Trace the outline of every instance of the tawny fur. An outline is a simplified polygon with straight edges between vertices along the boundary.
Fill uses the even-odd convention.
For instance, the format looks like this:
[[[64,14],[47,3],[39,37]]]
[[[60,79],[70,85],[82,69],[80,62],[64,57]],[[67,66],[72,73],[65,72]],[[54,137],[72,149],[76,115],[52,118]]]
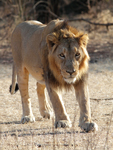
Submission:
[[[71,123],[69,118],[66,112],[62,99],[62,94],[61,89],[70,89],[72,85],[75,89],[76,97],[80,107],[80,119],[79,124],[82,129],[87,131],[92,131],[97,130],[97,125],[91,121],[90,104],[88,91],[87,78],[88,66],[89,56],[87,50],[86,51],[88,40],[88,35],[78,31],[78,30],[68,25],[65,21],[61,20],[54,20],[49,23],[45,25],[39,22],[34,21],[30,21],[24,22],[18,25],[14,31],[12,35],[12,51],[14,63],[12,84],[12,88],[11,92],[13,95],[15,84],[15,78],[17,74],[17,79],[21,96],[23,110],[22,123],[29,122],[29,121],[34,123],[35,119],[32,112],[30,97],[29,99],[28,87],[29,73],[37,80],[37,91],[39,103],[40,112],[42,116],[46,118],[50,118],[51,114],[51,109],[47,100],[47,96],[45,94],[45,87],[48,93],[54,110],[55,116],[55,127],[70,127]]]

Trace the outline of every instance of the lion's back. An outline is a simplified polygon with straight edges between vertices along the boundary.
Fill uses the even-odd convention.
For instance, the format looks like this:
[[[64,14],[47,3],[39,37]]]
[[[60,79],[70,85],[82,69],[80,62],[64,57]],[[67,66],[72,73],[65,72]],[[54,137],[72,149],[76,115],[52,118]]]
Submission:
[[[28,53],[30,57],[32,53],[33,56],[33,52],[35,56],[36,54],[35,55],[36,47],[39,47],[39,45],[36,45],[40,43],[40,37],[42,33],[44,28],[46,28],[44,27],[46,26],[41,23],[37,21],[26,21],[22,23],[18,24],[14,31],[12,35],[11,41],[12,49],[13,58],[15,62],[21,62],[21,61],[26,59],[26,55],[28,58]],[[38,37],[36,36],[39,35]],[[38,31],[38,35],[37,33]]]

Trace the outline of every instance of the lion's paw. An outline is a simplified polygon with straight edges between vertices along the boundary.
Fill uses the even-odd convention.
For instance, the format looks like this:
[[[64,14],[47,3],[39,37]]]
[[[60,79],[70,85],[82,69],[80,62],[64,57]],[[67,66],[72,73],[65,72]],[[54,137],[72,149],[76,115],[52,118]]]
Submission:
[[[33,123],[31,122],[35,122],[35,117],[33,116],[24,116],[23,118],[22,116],[21,123],[24,124],[29,122]]]
[[[58,120],[60,121],[56,121],[55,124],[55,128],[62,128],[71,127],[72,126],[70,121],[66,120]]]
[[[86,122],[81,125],[78,126],[82,128],[81,129],[85,131],[86,132],[90,132],[93,131],[91,132],[98,131],[98,125],[94,122],[89,123],[91,122]]]
[[[42,112],[41,113],[42,117],[47,119],[51,119],[49,118],[53,117],[53,112],[48,111],[44,111]]]

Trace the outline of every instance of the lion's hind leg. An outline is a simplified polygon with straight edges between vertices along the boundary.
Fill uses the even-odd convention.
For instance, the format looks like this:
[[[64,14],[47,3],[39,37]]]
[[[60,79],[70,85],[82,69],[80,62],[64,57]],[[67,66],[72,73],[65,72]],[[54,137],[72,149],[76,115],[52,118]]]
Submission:
[[[48,118],[49,120],[52,115],[53,115],[52,110],[47,100],[47,95],[45,94],[47,94],[45,90],[45,88],[46,90],[45,85],[41,85],[40,83],[37,83],[37,96],[38,94],[39,107],[40,113],[43,118]]]
[[[22,105],[23,111],[23,115],[21,121],[22,123],[33,122],[35,121],[35,117],[33,115],[31,107],[31,101],[29,97],[28,90],[28,85],[29,73],[26,68],[21,68],[23,69],[18,69],[17,72],[17,78],[19,86],[20,93],[21,95]]]

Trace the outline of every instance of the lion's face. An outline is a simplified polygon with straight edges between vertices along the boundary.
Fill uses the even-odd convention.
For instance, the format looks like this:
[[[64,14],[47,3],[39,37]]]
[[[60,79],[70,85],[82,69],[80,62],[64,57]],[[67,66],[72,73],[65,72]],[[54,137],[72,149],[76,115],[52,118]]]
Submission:
[[[76,77],[78,73],[79,69],[79,65],[80,55],[79,46],[76,41],[72,40],[73,41],[68,41],[68,39],[64,39],[60,45],[59,44],[55,51],[52,55],[53,56],[57,66],[61,72],[61,74],[64,80],[69,83],[72,83],[76,81]]]
[[[80,39],[73,34],[73,33],[66,31],[61,30],[60,32],[60,36],[58,38],[58,35],[54,33],[48,35],[47,39],[49,51],[48,59],[49,61],[49,66],[55,77],[61,82],[62,82],[62,80],[69,84],[75,83],[75,82],[80,76],[82,68],[85,68],[81,66],[83,66],[86,59],[86,57],[88,61],[88,54],[85,48],[87,46],[81,43],[80,45]],[[66,32],[66,34],[63,33]]]

